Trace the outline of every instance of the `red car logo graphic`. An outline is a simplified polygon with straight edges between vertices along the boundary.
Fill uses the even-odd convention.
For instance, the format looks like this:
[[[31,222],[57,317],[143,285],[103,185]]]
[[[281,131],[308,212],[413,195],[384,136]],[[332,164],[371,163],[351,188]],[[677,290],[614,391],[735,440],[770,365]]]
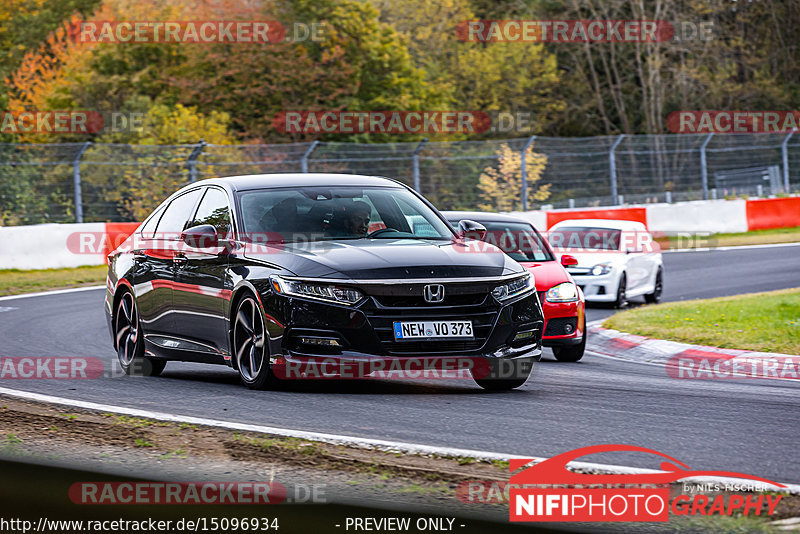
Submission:
[[[685,478],[698,476],[741,478],[767,483],[782,488],[786,486],[767,479],[730,471],[713,471],[693,470],[678,460],[655,450],[642,447],[617,444],[606,444],[575,449],[558,455],[538,463],[511,477],[511,484],[522,484],[592,485],[605,484],[668,484]],[[585,474],[573,472],[565,467],[572,461],[583,456],[604,452],[641,452],[655,455],[665,459],[660,464],[661,473],[619,474]],[[512,473],[524,465],[530,464],[531,460],[520,459],[511,459],[509,468]]]

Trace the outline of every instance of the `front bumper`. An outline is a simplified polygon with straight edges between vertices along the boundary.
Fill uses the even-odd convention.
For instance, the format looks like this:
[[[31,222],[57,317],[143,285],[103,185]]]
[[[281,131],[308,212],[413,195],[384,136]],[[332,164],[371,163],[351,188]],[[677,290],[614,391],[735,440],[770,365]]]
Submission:
[[[572,275],[575,282],[582,290],[586,301],[595,302],[616,302],[619,279],[619,275],[613,271],[605,275]]]
[[[368,295],[364,302],[354,307],[265,292],[262,297],[270,339],[270,352],[274,364],[292,365],[311,362],[326,363],[331,371],[338,363],[352,370],[360,366],[372,369],[381,367],[381,362],[407,361],[416,360],[429,367],[438,365],[436,361],[463,367],[468,362],[495,362],[499,360],[540,359],[544,321],[537,295],[533,292],[502,305],[493,300],[490,294],[460,295],[457,305],[410,305],[406,300],[395,295]],[[471,320],[475,336],[471,339],[429,339],[401,341],[394,340],[394,321],[446,321]],[[336,344],[323,346],[308,344],[309,339],[336,340]],[[514,340],[518,333],[532,331],[529,337]]]
[[[585,310],[583,301],[559,303],[550,302],[544,299],[544,292],[541,292],[540,297],[542,301],[545,322],[542,345],[546,347],[557,347],[581,344],[585,325]]]

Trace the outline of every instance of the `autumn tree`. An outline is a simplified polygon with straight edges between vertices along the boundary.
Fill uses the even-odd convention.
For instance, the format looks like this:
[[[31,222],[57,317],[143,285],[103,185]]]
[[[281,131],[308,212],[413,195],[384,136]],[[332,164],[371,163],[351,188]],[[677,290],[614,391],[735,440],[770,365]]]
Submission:
[[[521,153],[512,149],[507,143],[502,143],[497,151],[497,163],[486,167],[480,176],[478,184],[482,201],[479,205],[479,209],[487,211],[512,211],[521,208],[522,185],[521,178]],[[533,151],[533,143],[528,148],[526,154],[526,168],[528,199],[528,206],[547,200],[550,195],[550,184],[537,185],[541,178],[547,164],[547,156]]]
[[[558,117],[564,106],[559,90],[559,73],[555,55],[547,50],[542,43],[494,43],[466,42],[458,39],[457,29],[460,23],[478,18],[469,0],[443,0],[432,2],[425,0],[408,0],[401,2],[390,0],[370,0],[381,10],[381,19],[391,23],[405,37],[416,64],[424,69],[428,83],[446,96],[448,109],[477,111],[530,112],[532,120],[530,129],[516,135],[527,135],[540,132]],[[487,133],[483,137],[492,136],[509,137],[513,132]]]
[[[188,182],[187,159],[193,147],[201,139],[210,144],[227,145],[235,141],[229,130],[230,117],[223,112],[212,111],[207,114],[200,113],[195,107],[185,107],[179,104],[173,107],[162,104],[153,104],[143,118],[140,129],[106,134],[98,139],[99,143],[116,142],[130,143],[134,146],[114,144],[97,144],[86,157],[87,162],[110,162],[121,159],[136,161],[136,165],[128,165],[120,168],[106,165],[87,165],[88,169],[84,173],[85,186],[116,209],[116,213],[107,213],[105,218],[140,221],[165,198]],[[94,218],[104,218],[98,213]]]

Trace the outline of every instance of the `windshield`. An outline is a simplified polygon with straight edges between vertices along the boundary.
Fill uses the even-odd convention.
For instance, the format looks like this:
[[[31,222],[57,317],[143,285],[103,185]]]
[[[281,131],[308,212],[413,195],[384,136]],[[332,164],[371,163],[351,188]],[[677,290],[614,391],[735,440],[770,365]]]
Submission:
[[[543,239],[532,227],[524,223],[476,220],[486,228],[487,232],[484,241],[496,246],[517,262],[537,262],[554,260],[553,256],[544,244]],[[452,225],[457,225],[458,221],[451,221]]]
[[[390,187],[342,187],[298,187],[290,189],[264,189],[241,192],[239,196],[245,238],[252,241],[289,242],[319,241],[337,239],[395,239],[399,238],[416,239],[451,240],[454,234],[445,223],[422,201],[408,190]]]
[[[549,240],[552,247],[559,249],[584,250],[603,250],[616,251],[620,249],[620,244],[621,230],[595,227],[561,227],[551,231],[549,235]]]

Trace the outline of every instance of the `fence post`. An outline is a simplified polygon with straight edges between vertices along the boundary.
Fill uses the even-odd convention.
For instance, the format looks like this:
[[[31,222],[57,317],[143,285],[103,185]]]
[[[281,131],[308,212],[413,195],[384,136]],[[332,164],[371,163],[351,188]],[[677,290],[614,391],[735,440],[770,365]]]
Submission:
[[[701,165],[702,191],[703,189],[703,200],[708,200],[708,178],[707,169],[706,148],[708,144],[711,140],[715,133],[710,133],[707,137],[702,144],[700,149]]]
[[[87,141],[81,147],[73,160],[73,179],[74,195],[75,215],[76,223],[83,223],[82,190],[79,164],[83,155],[92,143],[91,141]]]
[[[534,135],[529,138],[521,152],[521,199],[522,211],[528,211],[528,200],[527,196],[528,192],[527,169],[526,155],[529,148],[535,140],[537,136]]]
[[[189,179],[190,183],[195,183],[197,179],[196,168],[196,162],[200,155],[203,149],[206,145],[206,143],[202,138],[195,146],[192,151],[187,160],[187,164],[189,171]]]
[[[781,146],[782,154],[784,193],[789,194],[789,181],[788,146],[788,142],[792,136],[796,131],[794,128],[784,139]]]
[[[419,154],[422,150],[424,146],[428,143],[428,139],[424,138],[415,149],[412,156],[413,166],[413,184],[414,190],[420,193],[421,189],[419,169]]]
[[[613,206],[619,204],[617,182],[616,163],[615,150],[625,137],[627,134],[621,134],[613,144],[610,149],[609,154],[610,185],[611,201]]]
[[[314,140],[308,148],[303,155],[301,159],[301,171],[304,173],[308,173],[308,159],[311,154],[315,149],[319,143],[319,140]]]

